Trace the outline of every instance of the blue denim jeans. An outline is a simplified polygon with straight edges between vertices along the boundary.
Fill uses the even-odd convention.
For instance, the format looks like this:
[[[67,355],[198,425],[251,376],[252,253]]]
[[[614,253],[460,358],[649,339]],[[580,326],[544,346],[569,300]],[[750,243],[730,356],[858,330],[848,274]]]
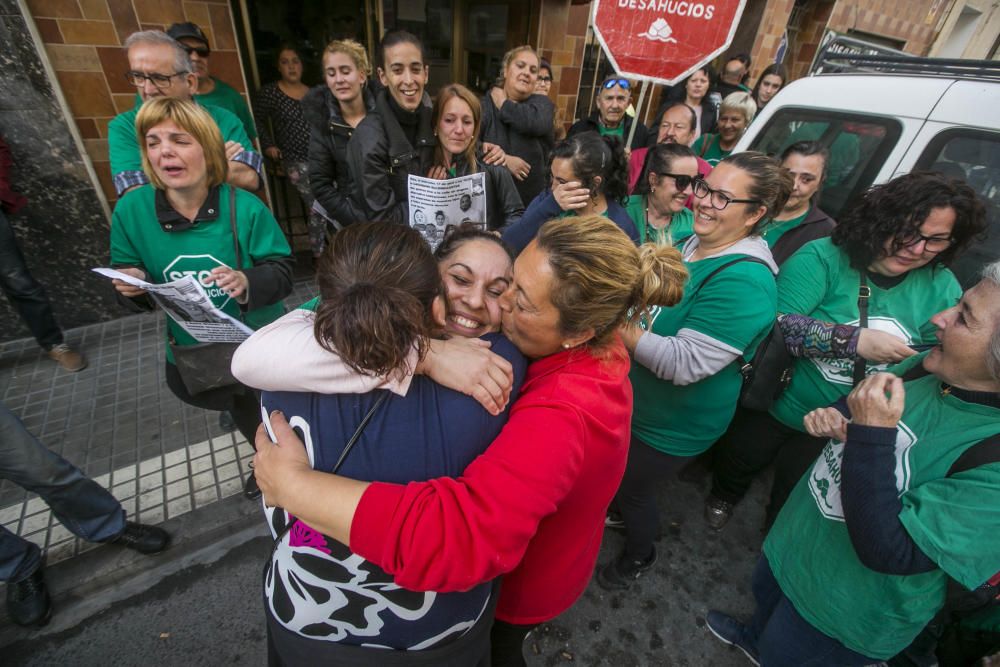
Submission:
[[[766,557],[762,553],[752,575],[752,592],[757,606],[747,629],[747,642],[756,647],[762,667],[860,667],[881,662],[881,660],[862,655],[849,649],[835,639],[826,635],[807,622],[796,610],[789,599],[785,596],[774,576]]]
[[[125,512],[120,503],[104,488],[89,478],[69,462],[49,450],[28,432],[20,420],[4,405],[0,402],[0,477],[9,480],[38,495],[49,505],[57,519],[73,533],[88,541],[101,542],[113,539],[122,533],[125,527]],[[0,526],[0,581],[18,581],[31,574],[42,560],[38,546],[23,539]]]
[[[44,289],[34,278],[29,271],[16,240],[12,226],[0,209],[0,287],[19,314],[41,347],[47,350],[64,342],[63,334],[54,317],[51,305]]]

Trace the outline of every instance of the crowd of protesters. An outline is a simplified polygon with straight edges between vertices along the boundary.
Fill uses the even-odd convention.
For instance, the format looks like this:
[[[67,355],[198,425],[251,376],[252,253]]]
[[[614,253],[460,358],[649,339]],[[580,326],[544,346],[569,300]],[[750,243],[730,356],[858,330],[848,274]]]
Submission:
[[[780,156],[732,151],[758,111],[788,82],[782,65],[770,65],[750,89],[748,56],[726,58],[718,78],[705,66],[668,92],[650,128],[632,113],[631,81],[612,75],[596,86],[593,113],[561,133],[549,94],[554,69],[526,44],[505,54],[496,82],[480,97],[458,82],[427,95],[428,65],[419,38],[400,30],[384,35],[373,67],[363,46],[350,40],[332,41],[322,53],[322,84],[308,88],[298,47],[284,44],[276,54],[280,79],[257,93],[255,125],[238,94],[208,73],[209,43],[197,25],[131,34],[124,44],[139,103],[109,124],[111,171],[119,195],[111,225],[111,266],[150,283],[166,282],[177,257],[204,279],[214,305],[256,331],[237,349],[205,348],[169,318],[164,376],[169,389],[186,404],[227,412],[257,453],[243,493],[259,499],[275,542],[265,569],[264,594],[269,664],[524,665],[524,637],[574,604],[593,577],[604,590],[625,591],[657,561],[658,491],[685,473],[712,477],[704,518],[711,529],[723,530],[755,475],[776,466],[763,550],[750,583],[756,607],[748,623],[712,610],[707,629],[759,665],[865,665],[926,653],[956,591],[987,609],[1000,569],[1000,262],[985,266],[982,281],[963,293],[947,265],[985,230],[985,204],[966,183],[931,171],[900,176],[863,193],[836,222],[817,206],[831,157],[821,141],[790,141]],[[127,522],[117,501],[31,437],[13,416],[0,409],[0,426],[21,451],[0,461],[0,474],[34,489],[51,468],[75,488],[39,492],[79,535],[154,554],[170,543],[162,529]],[[319,297],[285,314],[283,301],[292,291],[292,252],[266,203],[253,194],[261,185],[262,151],[301,193],[308,215]],[[451,226],[443,239],[410,222],[410,176],[444,180],[482,173],[484,219]],[[0,565],[13,621],[38,626],[52,614],[38,550],[0,532]],[[86,362],[65,347],[40,288],[21,267],[17,290],[4,285],[45,349],[69,371]],[[755,365],[769,346],[787,354],[791,383],[764,411],[748,405]],[[120,279],[113,284],[124,305],[144,311],[159,305],[143,289]],[[624,530],[624,550],[607,563],[596,563],[605,529]],[[18,204],[0,180],[5,209]]]

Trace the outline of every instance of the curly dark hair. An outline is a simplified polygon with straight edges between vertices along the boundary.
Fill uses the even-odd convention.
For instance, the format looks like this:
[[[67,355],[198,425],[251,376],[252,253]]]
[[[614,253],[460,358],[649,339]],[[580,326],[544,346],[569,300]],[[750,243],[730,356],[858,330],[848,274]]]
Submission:
[[[607,199],[615,201],[623,205],[628,196],[628,162],[625,156],[622,141],[616,136],[601,136],[597,131],[588,131],[571,136],[557,144],[550,155],[545,181],[551,182],[551,164],[554,159],[570,159],[573,168],[573,172],[582,185],[594,194],[601,191]],[[603,179],[598,187],[594,187],[594,179],[599,176]]]
[[[920,234],[920,229],[933,209],[949,207],[954,210],[956,217],[952,233],[952,244],[934,257],[930,264],[947,264],[964,251],[971,241],[982,235],[986,228],[986,207],[972,188],[960,179],[949,178],[935,172],[912,172],[898,177],[886,183],[874,186],[860,196],[840,219],[831,236],[833,243],[848,254],[851,266],[860,271],[868,267],[873,261],[897,252]]]

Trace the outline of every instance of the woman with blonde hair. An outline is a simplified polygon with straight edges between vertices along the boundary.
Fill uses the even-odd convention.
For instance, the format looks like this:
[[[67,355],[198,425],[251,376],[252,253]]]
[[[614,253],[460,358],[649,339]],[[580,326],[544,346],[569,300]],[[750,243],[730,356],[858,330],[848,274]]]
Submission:
[[[453,178],[481,172],[485,172],[486,219],[472,221],[486,223],[489,230],[494,231],[514,224],[521,218],[524,208],[509,171],[499,165],[484,163],[478,139],[482,123],[482,108],[479,101],[469,89],[456,83],[443,87],[436,98],[433,109],[433,125],[437,143],[434,155],[434,165],[427,176],[440,179]],[[474,192],[467,196],[471,197],[480,195]]]
[[[293,259],[282,231],[264,203],[254,195],[225,183],[228,165],[220,131],[208,113],[192,101],[171,97],[160,97],[144,103],[135,120],[143,167],[151,183],[131,190],[116,204],[111,225],[111,264],[121,272],[157,285],[195,274],[215,307],[255,329],[277,319],[284,312],[280,301],[291,292]],[[168,387],[184,403],[211,410],[229,410],[240,432],[251,444],[261,419],[256,394],[241,384],[219,382],[215,388],[177,367],[174,350],[194,345],[198,342],[172,318],[168,318],[165,376]],[[143,289],[116,279],[115,290],[138,310],[152,310],[156,304]],[[246,481],[245,492],[250,497],[260,496],[251,472]]]
[[[480,137],[482,141],[499,145],[506,153],[505,165],[511,173],[523,203],[531,202],[546,186],[544,168],[547,161],[547,151],[553,144],[554,105],[547,96],[536,93],[539,57],[531,46],[523,45],[510,50],[505,54],[497,83],[483,98],[483,124]]]
[[[326,218],[345,225],[364,220],[366,216],[350,198],[353,187],[352,177],[347,162],[347,145],[358,125],[374,107],[374,97],[368,88],[368,79],[372,71],[366,50],[361,44],[349,39],[331,41],[324,50],[322,60],[324,83],[313,87],[302,100],[303,111],[309,126],[309,172],[312,191]],[[315,257],[320,254],[324,245],[326,232],[323,215],[313,217],[319,222],[311,224],[310,235]]]
[[[697,155],[705,160],[713,167],[730,154],[737,143],[756,114],[757,106],[753,98],[749,93],[741,92],[734,92],[725,98],[719,108],[719,114],[716,134],[704,134],[695,141],[692,148]]]
[[[396,585],[415,590],[462,591],[504,574],[492,636],[492,665],[524,665],[521,644],[531,629],[568,609],[587,587],[600,548],[604,513],[625,468],[632,403],[627,354],[618,333],[619,326],[654,306],[671,306],[681,298],[686,272],[676,249],[649,245],[637,248],[624,232],[603,216],[590,215],[549,221],[515,261],[511,285],[500,299],[502,332],[532,362],[506,425],[494,442],[458,476],[401,485],[358,481],[313,470],[301,444],[282,416],[273,414],[269,424],[279,447],[261,430],[257,463],[268,504],[280,506],[393,575]]]

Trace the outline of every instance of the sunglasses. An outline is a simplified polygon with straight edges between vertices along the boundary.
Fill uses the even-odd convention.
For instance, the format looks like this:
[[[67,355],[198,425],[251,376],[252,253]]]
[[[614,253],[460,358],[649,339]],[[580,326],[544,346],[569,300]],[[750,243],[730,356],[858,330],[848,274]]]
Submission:
[[[655,172],[661,177],[669,177],[674,178],[677,189],[681,191],[685,190],[688,187],[699,177],[681,174],[675,174],[664,172]]]
[[[621,78],[609,78],[604,81],[601,86],[604,89],[610,89],[616,86],[618,86],[626,90],[630,89],[630,84],[628,80]]]
[[[197,55],[202,58],[207,58],[210,54],[210,48],[207,46],[193,46],[187,45],[182,43],[181,46],[189,55],[193,53]]]

